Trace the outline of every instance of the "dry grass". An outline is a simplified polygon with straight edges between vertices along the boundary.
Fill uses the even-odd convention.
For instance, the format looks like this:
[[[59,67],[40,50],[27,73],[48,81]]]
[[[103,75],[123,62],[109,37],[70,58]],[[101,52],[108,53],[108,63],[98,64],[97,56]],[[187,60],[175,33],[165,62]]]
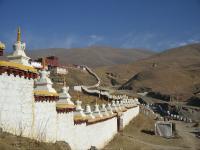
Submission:
[[[0,132],[0,150],[63,150],[62,147],[64,146],[66,150],[70,150],[70,147],[66,144],[54,143],[56,144],[46,143],[40,142],[26,138],[21,137],[12,135],[7,133],[2,132],[1,134]]]
[[[129,63],[142,58],[145,58],[155,53],[152,52],[147,50],[135,49],[126,49],[107,47],[96,47],[92,46],[94,47],[82,48],[63,49],[57,48],[48,49],[29,51],[28,50],[27,55],[32,57],[34,59],[38,57],[48,56],[49,54],[57,56],[62,64],[66,65],[67,64],[72,64],[87,65],[91,67],[102,66],[112,65],[117,64],[122,64]]]
[[[123,132],[117,134],[113,140],[103,149],[108,150],[132,150],[132,149],[136,150],[140,150],[159,149],[168,149],[174,147],[174,148],[179,147],[183,148],[183,149],[187,147],[187,145],[185,145],[182,139],[183,138],[180,138],[168,139],[153,135],[142,132],[142,130],[151,131],[155,130],[154,129],[154,125],[155,121],[153,119],[143,115],[144,114],[140,114],[139,116],[132,120],[128,126],[127,125],[123,131]]]
[[[131,64],[121,65],[106,67],[101,67],[96,69],[97,74],[99,75],[102,80],[103,84],[107,86],[111,86],[110,81],[106,74],[107,72],[115,74],[117,76],[116,78],[119,83],[126,83],[122,86],[125,88],[132,88],[134,93],[143,88],[150,88],[154,91],[159,92],[163,94],[175,94],[182,95],[183,99],[190,96],[199,89],[200,83],[200,77],[199,79],[200,73],[200,44],[194,44],[169,50],[153,56],[143,60],[140,60],[136,62]]]
[[[105,99],[99,98],[95,96],[86,95],[86,94],[79,92],[71,91],[69,92],[72,97],[72,101],[74,102],[79,99],[80,100],[82,101],[82,105],[83,107],[87,105],[87,104],[92,105],[90,106],[97,104],[95,103],[99,104],[99,105],[104,103],[104,104],[108,103]]]
[[[68,71],[69,71],[67,75],[63,76],[64,75],[51,75],[50,77],[52,80],[54,84],[53,85],[54,88],[58,91],[60,91],[63,86],[63,83],[65,77],[66,85],[69,86],[71,88],[73,88],[73,86],[82,85],[92,85],[97,83],[96,79],[87,72],[86,71],[82,71],[78,69],[68,69]]]

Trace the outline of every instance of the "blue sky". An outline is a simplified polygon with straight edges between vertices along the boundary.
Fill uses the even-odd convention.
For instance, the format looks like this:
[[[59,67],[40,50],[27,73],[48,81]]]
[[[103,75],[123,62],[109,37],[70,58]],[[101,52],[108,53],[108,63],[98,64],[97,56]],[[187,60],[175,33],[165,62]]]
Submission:
[[[144,48],[158,51],[191,43],[195,43],[200,41],[200,0],[53,0],[0,0],[0,17],[1,21],[0,30],[0,41],[6,43],[8,49],[11,49],[13,44],[16,39],[16,28],[20,25],[22,32],[22,38],[26,43],[28,49],[49,48],[61,48],[84,47],[99,45],[126,48]]]

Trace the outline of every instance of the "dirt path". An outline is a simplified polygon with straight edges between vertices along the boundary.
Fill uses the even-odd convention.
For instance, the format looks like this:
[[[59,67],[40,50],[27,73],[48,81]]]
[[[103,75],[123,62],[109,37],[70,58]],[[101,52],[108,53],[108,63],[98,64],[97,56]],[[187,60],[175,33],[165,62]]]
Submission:
[[[159,149],[166,150],[184,150],[189,148],[184,147],[172,146],[160,145],[151,143],[141,140],[138,139],[132,136],[127,134],[123,134],[123,136],[127,137],[125,138],[130,138],[131,139],[135,142],[137,142],[141,144],[145,144],[144,145],[152,147],[154,149],[161,150]]]
[[[175,121],[176,125],[176,129],[178,134],[178,137],[168,139],[153,135],[142,132],[142,130],[148,130],[152,131],[154,129],[154,125],[155,121],[154,119],[144,115],[145,114],[140,114],[138,117],[131,121],[129,125],[123,130],[123,132],[118,134],[105,148],[107,150],[117,150],[121,149],[126,150],[174,150],[200,150],[200,140],[197,138],[195,136],[192,132],[194,132],[196,128],[192,127],[193,124],[181,122],[179,121]]]
[[[190,127],[192,126],[192,124],[188,124],[177,121],[176,124],[176,128],[178,132],[178,133],[182,138],[185,144],[188,145],[189,149],[194,150],[200,149],[200,140],[196,138],[194,134],[191,132],[194,132],[194,128]]]

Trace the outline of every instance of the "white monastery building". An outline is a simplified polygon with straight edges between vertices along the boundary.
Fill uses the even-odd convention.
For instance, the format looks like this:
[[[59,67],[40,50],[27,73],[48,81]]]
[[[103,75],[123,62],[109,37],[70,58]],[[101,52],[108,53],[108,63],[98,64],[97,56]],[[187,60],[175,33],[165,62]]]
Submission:
[[[29,58],[25,53],[26,46],[25,43],[21,42],[21,36],[20,29],[18,29],[17,36],[17,40],[13,47],[13,53],[7,57],[9,61],[0,61],[0,90],[1,94],[0,99],[0,126],[4,131],[15,135],[19,135],[44,142],[49,142],[64,141],[68,143],[72,149],[79,149],[84,150],[88,149],[92,146],[99,148],[103,148],[114,136],[117,132],[126,126],[139,112],[138,100],[125,97],[117,100],[113,100],[112,104],[95,105],[94,107],[87,105],[85,110],[81,107],[81,101],[77,100],[75,104],[71,101],[71,97],[68,92],[69,88],[64,85],[61,93],[57,93],[55,89],[52,86],[52,81],[48,78],[49,72],[44,69],[38,72],[29,62]]]

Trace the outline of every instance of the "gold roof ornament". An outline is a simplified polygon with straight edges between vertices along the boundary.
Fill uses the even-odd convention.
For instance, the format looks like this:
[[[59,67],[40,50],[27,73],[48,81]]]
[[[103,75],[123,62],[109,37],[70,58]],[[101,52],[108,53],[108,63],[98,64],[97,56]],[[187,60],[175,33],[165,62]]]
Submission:
[[[17,42],[20,42],[21,40],[21,34],[20,27],[18,27],[17,34]]]
[[[63,80],[63,86],[66,87],[66,80],[64,75]]]
[[[26,66],[18,63],[6,61],[0,61],[0,68],[1,66],[14,68],[22,70],[31,72],[36,73],[37,73],[37,70],[31,66]]]
[[[46,66],[46,60],[44,56],[42,59],[42,64],[44,70]]]
[[[60,96],[55,92],[50,92],[46,90],[34,90],[34,94],[38,96]]]
[[[4,50],[5,48],[5,44],[0,41],[0,50]]]

